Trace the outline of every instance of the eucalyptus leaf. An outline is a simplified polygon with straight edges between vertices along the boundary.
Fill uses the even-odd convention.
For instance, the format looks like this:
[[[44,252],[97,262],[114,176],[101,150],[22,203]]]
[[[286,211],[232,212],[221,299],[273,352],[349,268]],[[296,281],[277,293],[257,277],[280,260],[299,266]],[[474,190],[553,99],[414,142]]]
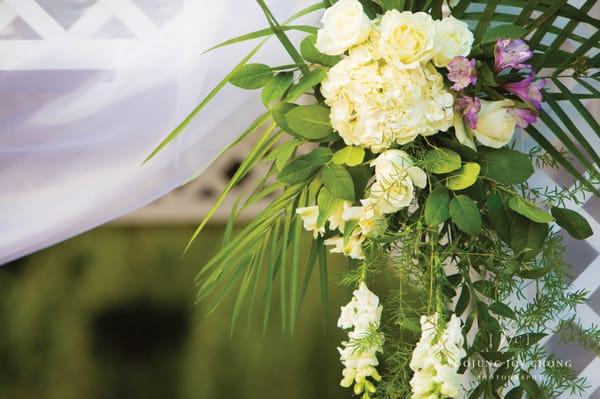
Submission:
[[[503,200],[500,194],[494,192],[489,195],[486,201],[488,223],[498,234],[501,239],[506,243],[510,244],[511,240],[510,238],[511,224],[514,214]]]
[[[260,88],[266,85],[270,81],[273,76],[273,72],[269,66],[262,64],[258,64],[247,64],[240,68],[230,79],[230,83],[238,87],[249,90],[252,90]]]
[[[575,211],[564,208],[553,207],[550,211],[556,220],[557,224],[563,228],[574,238],[578,240],[583,240],[588,238],[594,234],[591,227],[585,218]]]
[[[281,172],[278,176],[277,179],[282,182],[288,184],[293,184],[304,183],[312,175],[314,167],[311,163],[305,160],[301,159],[296,159],[287,165]]]
[[[492,150],[484,150],[479,153],[479,162],[481,165],[481,175],[487,177],[500,183],[512,185],[525,182],[534,172],[533,166],[530,157],[526,154],[516,151],[505,149],[496,149]]]
[[[437,174],[443,174],[452,172],[459,169],[461,166],[461,158],[459,154],[452,150],[445,148],[436,148],[431,150],[430,150],[425,154],[424,159],[427,169],[431,172]]]
[[[479,209],[476,203],[468,197],[464,195],[459,195],[450,201],[449,209],[450,215],[453,221],[460,230],[472,236],[477,236],[481,229],[481,217]]]
[[[489,310],[498,315],[503,317],[508,318],[515,320],[517,319],[517,317],[513,310],[508,306],[505,304],[501,302],[495,302],[489,306]]]
[[[341,165],[356,166],[360,165],[363,161],[365,156],[365,151],[362,147],[352,146],[347,146],[336,152],[333,156],[333,162]]]
[[[450,200],[447,189],[443,186],[439,186],[429,194],[425,202],[424,217],[428,226],[433,227],[445,222],[450,216],[449,208]]]
[[[289,133],[295,135],[291,128],[288,124],[286,118],[285,120],[285,115],[290,111],[299,106],[292,103],[280,103],[275,105],[271,109],[271,115],[277,126],[279,128],[284,131]]]
[[[261,99],[264,105],[268,106],[273,103],[279,102],[282,98],[285,93],[291,85],[293,80],[293,72],[282,72],[275,75],[268,81],[264,87],[261,95]]]
[[[516,256],[525,261],[533,259],[541,251],[549,230],[548,224],[544,223],[537,223],[519,215],[515,215],[511,225],[510,235],[511,239],[511,246]]]
[[[554,221],[554,218],[548,213],[535,206],[535,205],[521,197],[516,196],[509,199],[509,205],[510,209],[534,222],[539,223],[549,223]]]
[[[477,180],[479,173],[481,169],[479,164],[472,162],[468,162],[463,165],[456,173],[448,177],[446,182],[446,186],[450,189],[456,191],[465,189],[472,186]]]
[[[321,174],[324,186],[329,190],[334,197],[350,201],[355,201],[355,191],[352,177],[346,168],[342,166],[334,164],[330,164],[323,167]]]
[[[333,132],[329,116],[330,112],[329,108],[316,104],[311,105],[306,105],[295,107],[285,114],[285,120],[293,132],[301,136],[310,140],[319,140],[329,137]]]

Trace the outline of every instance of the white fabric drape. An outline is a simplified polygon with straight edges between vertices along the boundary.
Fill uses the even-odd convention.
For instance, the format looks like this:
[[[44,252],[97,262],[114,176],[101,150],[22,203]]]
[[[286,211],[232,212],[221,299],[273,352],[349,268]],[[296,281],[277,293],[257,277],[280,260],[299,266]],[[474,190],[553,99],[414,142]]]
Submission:
[[[202,55],[202,51],[227,38],[268,26],[257,4],[252,0],[197,0],[180,2],[180,11],[159,28],[143,15],[144,5],[154,11],[162,7],[173,9],[176,0],[99,0],[77,21],[67,29],[55,22],[70,12],[68,5],[80,6],[83,0],[54,0],[50,2],[27,0],[5,0],[0,3],[0,26],[17,13],[20,24],[28,26],[37,37],[31,40],[0,39],[0,214],[0,264],[43,248],[99,225],[142,206],[171,191],[202,169],[259,114],[261,105],[254,95],[228,86],[190,126],[184,134],[149,163],[142,165],[144,158],[198,103],[250,48],[249,44],[235,46]],[[309,3],[302,0],[270,1],[274,11],[282,20]],[[262,61],[290,63],[274,40],[257,57]],[[132,38],[124,40],[106,40],[112,30],[122,29],[124,24]],[[43,3],[62,4],[63,8],[42,8]]]

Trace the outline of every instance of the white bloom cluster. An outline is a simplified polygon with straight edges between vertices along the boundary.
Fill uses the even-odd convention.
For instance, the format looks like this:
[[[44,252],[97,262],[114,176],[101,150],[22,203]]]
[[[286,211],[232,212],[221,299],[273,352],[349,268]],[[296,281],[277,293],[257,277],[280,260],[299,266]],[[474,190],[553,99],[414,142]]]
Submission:
[[[422,333],[421,338],[414,351],[409,367],[414,371],[414,375],[410,382],[413,392],[412,399],[458,398],[461,394],[461,376],[457,373],[461,360],[466,354],[463,347],[464,341],[460,319],[453,314],[445,329],[440,332],[439,325],[439,316],[437,313],[430,316],[422,316],[420,321]]]
[[[326,78],[322,83],[321,91],[331,109],[330,121],[347,145],[358,145],[380,153],[395,144],[405,144],[415,139],[418,135],[428,136],[447,129],[452,125],[454,114],[453,108],[454,98],[444,86],[443,78],[433,65],[444,66],[454,57],[469,55],[473,41],[473,36],[466,24],[451,17],[436,22],[426,13],[389,11],[378,21],[368,24],[356,15],[357,10],[363,8],[357,0],[341,0],[327,10],[319,36],[327,39],[317,43],[317,47],[321,52],[332,55],[349,54],[330,69]],[[338,32],[344,36],[335,44],[331,42],[338,25],[345,28]]]
[[[382,307],[379,303],[379,298],[369,290],[365,283],[361,282],[359,288],[353,292],[353,298],[347,305],[341,308],[341,314],[337,324],[341,329],[354,329],[348,333],[349,341],[342,342],[342,347],[338,348],[340,359],[344,366],[342,383],[342,387],[351,387],[354,383],[354,393],[358,395],[362,394],[365,399],[377,390],[370,378],[378,382],[381,378],[375,367],[379,364],[376,354],[382,351],[382,339],[380,334],[377,330],[380,326]]]

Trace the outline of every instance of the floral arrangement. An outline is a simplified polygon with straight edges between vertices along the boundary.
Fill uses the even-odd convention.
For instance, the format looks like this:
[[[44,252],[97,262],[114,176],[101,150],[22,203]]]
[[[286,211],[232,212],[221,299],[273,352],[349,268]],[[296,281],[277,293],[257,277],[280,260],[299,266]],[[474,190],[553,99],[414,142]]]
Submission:
[[[167,145],[227,82],[244,89],[261,90],[261,98],[267,109],[239,139],[261,130],[254,147],[192,239],[197,236],[226,195],[260,162],[271,162],[270,171],[244,201],[247,206],[276,192],[271,205],[234,236],[233,226],[244,205],[233,210],[222,249],[198,274],[199,301],[214,294],[213,309],[237,285],[238,295],[231,323],[235,325],[245,304],[252,312],[259,278],[265,277],[263,321],[269,320],[273,290],[279,286],[283,329],[294,331],[297,312],[316,264],[319,268],[323,303],[327,307],[327,252],[343,254],[351,267],[339,282],[356,289],[350,302],[342,308],[337,326],[350,332],[338,350],[343,367],[341,384],[363,398],[539,398],[582,393],[586,382],[567,367],[539,368],[540,360],[553,359],[540,343],[548,333],[562,332],[590,347],[599,347],[600,329],[580,325],[575,312],[588,294],[571,289],[557,225],[579,240],[593,234],[587,221],[566,204],[579,203],[586,194],[598,195],[597,155],[565,110],[564,101],[598,132],[600,128],[581,101],[600,98],[593,81],[598,82],[598,58],[587,53],[595,44],[573,33],[577,23],[600,23],[586,14],[593,1],[576,10],[565,1],[485,1],[481,12],[468,11],[479,1],[342,0],[315,4],[280,25],[263,0],[258,0],[271,27],[229,40],[216,47],[276,35],[294,63],[275,67],[248,62],[264,42],[248,55],[155,151]],[[527,183],[537,167],[564,167],[579,180],[571,189],[555,190],[532,187]],[[396,281],[382,302],[366,285],[382,275]],[[570,21],[554,42],[542,44],[542,39],[559,15]],[[325,8],[320,27],[290,24],[293,20]],[[313,239],[305,266],[301,256],[302,230],[310,231]],[[538,118],[569,152],[558,150],[537,127]],[[570,91],[561,78],[578,80],[591,94]],[[308,33],[297,49],[287,34],[290,30]],[[569,160],[573,155],[589,172],[580,175]],[[561,48],[567,39],[581,46],[569,53]],[[533,144],[519,152],[518,138],[527,138]],[[511,5],[513,14],[497,7]]]

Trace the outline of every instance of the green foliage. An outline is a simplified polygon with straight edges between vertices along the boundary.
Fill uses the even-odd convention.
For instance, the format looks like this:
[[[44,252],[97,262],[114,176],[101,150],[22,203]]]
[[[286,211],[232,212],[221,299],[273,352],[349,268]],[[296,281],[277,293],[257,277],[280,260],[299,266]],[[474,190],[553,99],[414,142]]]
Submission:
[[[346,168],[340,165],[335,164],[331,164],[323,167],[321,174],[324,187],[328,189],[333,196],[340,199],[351,201],[355,201],[355,192],[352,177]]]
[[[533,166],[530,157],[526,154],[520,152],[504,149],[492,150],[488,149],[480,152],[478,158],[481,165],[481,175],[503,184],[517,184],[525,182],[534,172]]]
[[[315,46],[316,40],[316,35],[310,35],[305,38],[301,43],[300,48],[301,53],[304,59],[308,62],[314,63],[329,67],[333,66],[338,63],[342,58],[338,56],[332,56],[326,55],[318,51]]]
[[[554,221],[554,219],[551,215],[535,206],[535,204],[533,204],[520,197],[514,196],[509,201],[509,205],[510,209],[534,222],[539,223],[548,223]]]
[[[554,207],[550,210],[556,221],[563,228],[574,238],[580,240],[586,239],[593,235],[593,232],[587,220],[575,211],[564,208]]]
[[[480,212],[476,203],[468,197],[464,195],[460,195],[451,199],[449,206],[449,213],[452,220],[460,230],[472,236],[475,236],[479,234],[482,225]]]
[[[426,224],[431,227],[436,226],[446,221],[450,216],[449,206],[450,204],[450,198],[445,187],[439,186],[433,191],[428,196],[425,203],[424,215]]]
[[[273,103],[279,102],[282,98],[291,85],[293,80],[293,72],[283,72],[275,75],[266,83],[263,90],[261,95],[261,99],[263,103],[267,107]]]
[[[262,64],[248,64],[244,66],[231,77],[230,82],[234,85],[243,89],[252,90],[264,87],[269,82],[274,75],[269,66]]]
[[[424,157],[424,161],[427,169],[431,172],[437,174],[444,174],[452,172],[460,168],[461,166],[461,159],[459,154],[447,148],[435,148],[427,152]]]
[[[329,137],[333,132],[329,116],[330,110],[326,107],[315,104],[295,107],[293,108],[285,114],[285,119],[288,125],[293,132],[300,136],[310,140],[320,140]]]
[[[526,29],[521,26],[512,24],[503,24],[490,29],[486,32],[484,34],[481,41],[482,44],[491,43],[495,43],[497,39],[515,39],[524,37],[527,32]]]
[[[461,190],[468,188],[474,185],[479,175],[481,168],[479,164],[472,162],[468,162],[463,165],[458,171],[447,178],[446,185],[449,189],[454,191]]]
[[[340,165],[356,166],[360,165],[363,161],[365,157],[365,151],[362,147],[352,146],[347,146],[336,152],[333,157],[333,162]]]

